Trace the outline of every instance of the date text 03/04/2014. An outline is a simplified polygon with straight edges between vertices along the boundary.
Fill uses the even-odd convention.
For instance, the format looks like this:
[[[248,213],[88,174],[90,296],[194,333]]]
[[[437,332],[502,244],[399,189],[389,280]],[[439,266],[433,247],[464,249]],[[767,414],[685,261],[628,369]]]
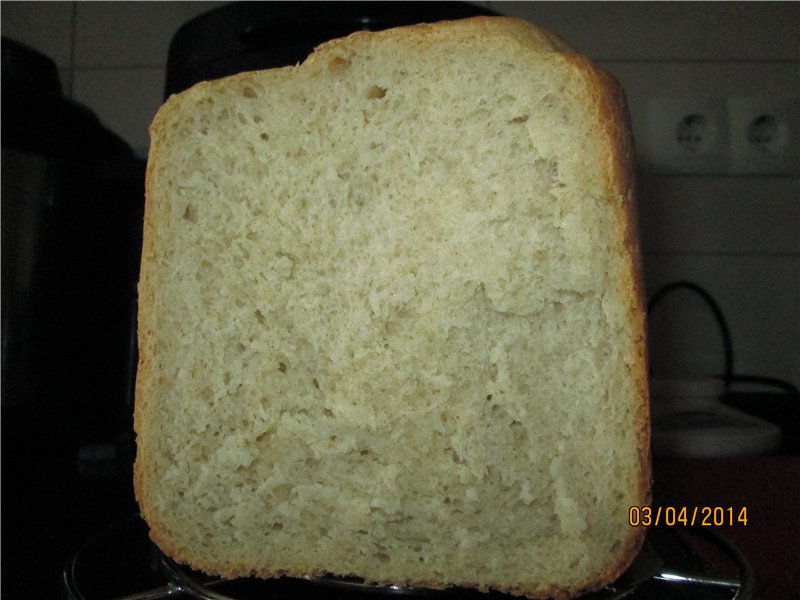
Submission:
[[[630,506],[628,520],[630,526],[638,527],[663,526],[699,526],[704,527],[719,526],[747,526],[748,519],[747,507],[719,506],[661,506],[657,507],[641,506]]]

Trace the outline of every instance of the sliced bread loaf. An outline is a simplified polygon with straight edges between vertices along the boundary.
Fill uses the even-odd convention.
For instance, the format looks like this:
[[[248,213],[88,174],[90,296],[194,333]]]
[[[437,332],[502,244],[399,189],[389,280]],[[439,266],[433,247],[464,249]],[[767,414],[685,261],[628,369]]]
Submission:
[[[549,32],[514,18],[480,18],[360,34],[323,44],[300,66],[239,75],[198,85],[166,101],[152,124],[140,293],[135,482],[137,497],[154,541],[169,555],[196,568],[224,576],[353,575],[371,582],[437,587],[453,585],[564,599],[604,585],[622,573],[642,543],[643,530],[628,527],[628,509],[649,499],[649,435],[643,314],[633,210],[631,141],[623,93],[614,80]]]

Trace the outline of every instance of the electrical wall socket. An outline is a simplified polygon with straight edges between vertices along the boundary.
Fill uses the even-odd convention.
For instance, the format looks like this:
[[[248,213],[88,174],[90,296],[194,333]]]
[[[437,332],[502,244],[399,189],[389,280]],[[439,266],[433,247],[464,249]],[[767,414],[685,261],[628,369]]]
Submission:
[[[744,174],[800,175],[800,97],[791,98],[761,97],[737,97],[728,99],[728,116],[730,127],[730,172]]]
[[[644,138],[637,141],[643,160],[651,170],[660,173],[717,173],[726,171],[728,160],[728,125],[726,101],[722,98],[653,98],[647,103]]]
[[[646,112],[641,137],[636,139],[641,161],[653,173],[668,174],[751,175],[800,175],[800,97],[769,97],[716,97],[650,98],[645,107]]]

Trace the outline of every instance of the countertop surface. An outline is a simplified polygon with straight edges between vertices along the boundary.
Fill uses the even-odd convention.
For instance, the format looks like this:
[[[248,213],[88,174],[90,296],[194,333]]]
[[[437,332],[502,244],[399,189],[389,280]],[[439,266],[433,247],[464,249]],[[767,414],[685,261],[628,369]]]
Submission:
[[[653,487],[653,509],[671,507],[677,509],[686,507],[690,515],[694,508],[708,507],[706,515],[720,507],[716,514],[725,524],[713,527],[730,540],[746,557],[755,571],[757,586],[757,597],[761,600],[782,600],[800,597],[800,474],[800,456],[774,456],[770,457],[689,460],[655,460],[653,466],[654,489]],[[739,519],[745,509],[746,525]],[[713,524],[714,514],[708,520]]]

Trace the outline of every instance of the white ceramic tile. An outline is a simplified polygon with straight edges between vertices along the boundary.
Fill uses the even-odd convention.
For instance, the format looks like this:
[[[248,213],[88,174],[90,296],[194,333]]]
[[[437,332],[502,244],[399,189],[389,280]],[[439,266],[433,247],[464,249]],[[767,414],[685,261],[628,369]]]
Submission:
[[[777,177],[723,177],[649,176],[643,175],[639,182],[639,200],[638,204],[642,245],[645,253],[750,254],[755,255],[800,254],[800,179]]]
[[[73,69],[64,67],[60,67],[58,70],[59,79],[61,84],[62,92],[68,98],[72,96],[73,76]]]
[[[77,67],[107,67],[130,66],[140,67],[166,65],[167,53],[172,36],[184,21],[184,13],[180,2],[79,2],[77,6],[75,62]]]
[[[601,60],[795,60],[800,54],[800,38],[797,34],[797,24],[800,20],[800,7],[799,3],[656,2],[489,2],[489,7],[504,14],[519,16],[535,21],[557,32],[588,56]]]
[[[0,21],[2,29],[2,35],[29,46],[52,59],[60,67],[70,67],[72,47],[72,20],[75,2],[8,2],[0,3]]]
[[[800,57],[797,61],[777,62],[756,62],[752,61],[720,62],[707,61],[699,62],[657,61],[633,63],[621,61],[605,61],[600,63],[620,80],[630,101],[645,98],[720,97],[784,95],[797,96],[800,83]]]
[[[663,285],[673,281],[689,280],[705,288],[717,302],[725,315],[732,335],[736,373],[774,377],[800,385],[800,256],[741,256],[645,255],[646,281],[649,299]],[[696,300],[671,314],[663,314],[658,307],[651,316],[651,330],[655,333],[657,328],[666,329],[668,342],[659,347],[666,336],[657,336],[651,348],[654,363],[686,369],[686,363],[705,364],[719,363],[722,350],[720,338],[715,331],[709,314]]]
[[[162,95],[165,72],[163,68],[141,68],[139,69],[77,69],[74,78],[74,98],[95,112],[103,124],[126,140],[141,155],[149,145],[148,127],[162,101]]]
[[[169,46],[173,36],[184,23],[200,14],[212,10],[225,2],[198,2],[166,1],[160,2],[77,2],[75,59],[77,67],[112,67],[123,66],[142,67],[166,65]]]
[[[209,0],[195,0],[191,1],[182,1],[178,2],[181,6],[185,20],[187,21],[195,17],[210,11],[214,9],[232,3],[227,1]]]

